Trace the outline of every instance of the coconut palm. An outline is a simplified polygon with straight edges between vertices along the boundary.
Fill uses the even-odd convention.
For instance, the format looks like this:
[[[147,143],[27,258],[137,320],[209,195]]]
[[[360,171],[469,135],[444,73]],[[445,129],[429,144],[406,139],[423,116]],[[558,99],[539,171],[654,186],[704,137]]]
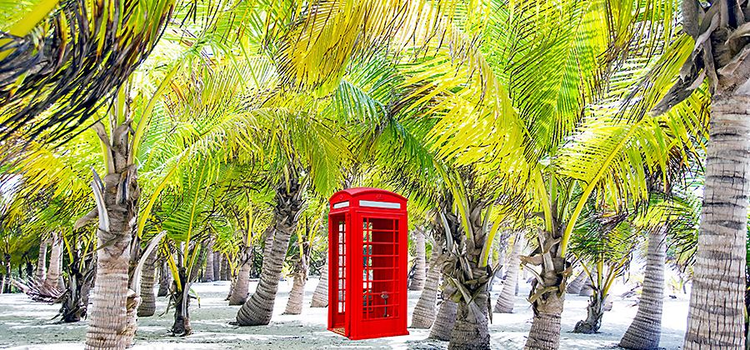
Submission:
[[[631,252],[635,247],[635,242],[632,225],[628,221],[628,212],[619,215],[591,210],[585,214],[586,218],[580,222],[580,227],[571,240],[571,252],[580,260],[586,274],[591,281],[592,292],[587,309],[587,318],[577,323],[574,329],[575,333],[597,333],[600,327],[604,311],[604,304],[609,295],[610,288],[616,279],[627,269],[630,259]]]
[[[311,306],[313,308],[328,307],[328,255],[326,251],[323,265],[320,271],[320,278],[312,297]]]
[[[304,294],[304,290],[307,280],[307,275],[309,267],[309,262],[316,236],[321,227],[322,218],[319,215],[318,218],[307,216],[304,220],[303,224],[298,228],[295,239],[291,242],[290,249],[290,253],[294,258],[288,262],[292,265],[291,274],[293,278],[293,285],[289,295],[284,314],[301,314]],[[320,208],[327,203],[324,201],[318,201],[319,205],[310,207],[312,212],[318,215],[325,211]]]
[[[745,348],[744,313],[744,282],[747,209],[748,205],[747,196],[734,195],[748,193],[748,174],[744,170],[750,161],[746,151],[750,146],[745,135],[750,127],[750,119],[744,117],[749,93],[744,87],[748,79],[743,31],[748,19],[745,15],[748,8],[747,2],[715,2],[705,5],[697,1],[683,1],[681,10],[685,33],[695,42],[688,47],[678,47],[683,63],[682,75],[653,111],[657,114],[673,109],[676,104],[693,95],[705,79],[711,93],[711,118],[708,144],[706,151],[706,177],[701,224],[696,258],[694,283],[691,293],[688,328],[685,337],[684,349],[696,349],[707,346],[718,348]],[[723,251],[721,255],[713,254],[717,251]],[[669,78],[678,76],[672,72]]]
[[[493,309],[493,312],[502,313],[512,313],[515,302],[515,292],[518,281],[518,277],[520,264],[520,253],[524,247],[523,238],[523,234],[519,232],[516,235],[512,243],[511,254],[508,260],[507,273],[504,280],[501,292]]]
[[[424,288],[426,275],[425,246],[425,235],[424,228],[417,227],[413,231],[415,251],[416,253],[416,259],[414,265],[414,274],[411,279],[409,287],[410,290],[421,290]]]
[[[435,320],[437,312],[436,305],[438,290],[441,278],[441,268],[445,261],[445,255],[443,251],[445,236],[442,229],[442,225],[435,222],[430,225],[434,227],[432,229],[434,240],[432,254],[428,266],[424,287],[417,303],[413,311],[411,328],[423,328],[427,329],[431,328]]]

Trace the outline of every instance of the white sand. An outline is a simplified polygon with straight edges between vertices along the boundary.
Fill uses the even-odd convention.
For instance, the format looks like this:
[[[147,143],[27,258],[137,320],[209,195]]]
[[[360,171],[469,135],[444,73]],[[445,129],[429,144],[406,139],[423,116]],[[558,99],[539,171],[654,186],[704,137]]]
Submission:
[[[139,319],[139,328],[134,349],[215,349],[220,348],[241,349],[313,349],[368,348],[423,349],[446,348],[447,342],[427,341],[428,330],[409,329],[411,335],[360,341],[351,341],[326,330],[327,314],[325,309],[309,309],[311,296],[318,280],[312,277],[306,286],[305,307],[301,316],[281,316],[292,281],[281,282],[272,322],[269,326],[255,327],[239,327],[228,324],[234,319],[239,306],[227,306],[225,299],[229,287],[228,282],[203,283],[195,284],[194,289],[201,297],[199,308],[196,302],[191,305],[191,318],[194,334],[183,338],[169,336],[167,332],[173,321],[171,314],[162,315],[166,306],[166,298],[157,298],[157,316]],[[32,301],[22,294],[1,294],[0,299],[0,348],[23,349],[55,349],[82,348],[87,322],[60,324],[50,320],[55,314],[60,305],[49,305]],[[567,294],[562,322],[561,349],[595,349],[614,348],[636,313],[632,298],[626,301],[616,296],[613,310],[605,313],[600,333],[592,335],[571,334],[577,320],[585,319],[587,298]],[[490,328],[493,349],[522,349],[530,324],[532,312],[524,297],[529,287],[524,283],[516,301],[515,314],[495,314]],[[668,349],[680,349],[685,330],[687,313],[687,296],[679,294],[678,299],[665,298],[661,347]],[[410,314],[419,296],[419,292],[409,292]],[[494,299],[501,288],[497,285],[492,293]],[[251,283],[250,293],[254,291],[255,283]]]

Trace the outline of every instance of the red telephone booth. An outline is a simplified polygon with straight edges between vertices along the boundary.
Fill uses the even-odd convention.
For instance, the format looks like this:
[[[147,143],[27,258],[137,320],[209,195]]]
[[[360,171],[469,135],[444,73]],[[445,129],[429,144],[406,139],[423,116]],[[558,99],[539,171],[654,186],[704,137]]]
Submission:
[[[391,336],[407,335],[407,261],[408,249],[406,198],[388,191],[372,188],[353,188],[338,192],[330,198],[329,229],[329,286],[328,329],[353,340]]]

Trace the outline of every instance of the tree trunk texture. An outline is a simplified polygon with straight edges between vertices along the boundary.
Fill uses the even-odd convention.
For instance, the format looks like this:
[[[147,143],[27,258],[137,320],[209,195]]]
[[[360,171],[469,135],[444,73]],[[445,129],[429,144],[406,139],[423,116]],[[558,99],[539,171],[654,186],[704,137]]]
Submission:
[[[416,253],[415,270],[409,289],[417,291],[424,289],[426,275],[425,274],[425,264],[426,266],[425,257],[425,232],[420,228],[413,230],[415,238],[415,247]]]
[[[578,275],[567,287],[566,292],[570,294],[579,294],[580,292],[587,280],[587,275],[585,271],[581,271]]]
[[[206,263],[203,278],[203,282],[212,282],[216,279],[214,275],[214,261],[213,242],[207,244],[206,251]]]
[[[547,251],[535,251],[536,256],[542,258],[540,279],[533,279],[529,298],[534,315],[528,337],[524,349],[555,350],[559,348],[561,328],[561,316],[564,307],[565,289],[567,274],[570,269],[569,263],[561,256],[561,250],[560,239],[563,234],[544,231],[538,233],[539,246],[548,246]]]
[[[453,283],[459,284],[466,292],[458,294],[456,320],[450,336],[449,349],[490,349],[490,339],[488,327],[490,307],[491,307],[488,285],[494,272],[481,261],[482,250],[485,244],[492,244],[486,242],[487,232],[482,215],[485,206],[481,201],[469,202],[468,221],[473,233],[468,237],[460,230],[454,231],[461,240],[459,244],[455,245],[450,253],[449,262],[443,270],[446,275],[452,278]],[[471,296],[468,300],[465,293]]]
[[[443,296],[444,298],[439,308],[433,324],[430,330],[429,338],[445,341],[450,340],[452,331],[455,325],[458,306],[454,301],[451,300],[446,296],[452,294],[453,290],[446,288],[443,292]]]
[[[604,312],[603,307],[603,301],[602,292],[596,289],[590,298],[587,308],[587,319],[577,322],[574,328],[574,333],[592,334],[598,332],[600,327]]]
[[[220,252],[215,251],[213,254],[213,274],[214,280],[222,280],[220,272],[221,268],[222,260],[222,256]]]
[[[275,299],[282,270],[291,235],[295,232],[299,217],[298,213],[304,209],[304,201],[301,197],[303,190],[297,179],[292,177],[287,183],[282,183],[277,187],[276,196],[276,205],[273,222],[273,242],[270,247],[265,247],[264,260],[260,280],[256,291],[241,308],[237,315],[237,323],[242,326],[261,325],[268,325],[272,316]]]
[[[156,265],[157,261],[156,260],[157,251],[155,249],[146,259],[141,276],[140,287],[140,292],[141,302],[137,310],[137,317],[148,317],[153,316],[156,310],[154,290],[154,285]]]
[[[658,349],[660,340],[664,287],[664,268],[666,251],[665,247],[666,227],[656,230],[651,230],[649,238],[646,267],[644,275],[644,282],[641,296],[636,316],[621,340],[619,346],[627,349],[644,350]]]
[[[230,275],[231,275],[230,271],[229,262],[227,258],[220,254],[221,258],[220,272],[221,280],[227,281],[231,279]]]
[[[438,289],[440,281],[441,272],[440,268],[445,260],[437,246],[433,251],[427,274],[424,288],[417,303],[413,312],[411,327],[416,328],[429,329],[435,321],[436,315],[436,305]]]
[[[325,261],[320,273],[319,283],[317,285],[312,297],[311,306],[313,308],[320,308],[328,306],[328,255],[326,255]]]
[[[522,243],[521,234],[519,233],[516,237],[508,263],[507,272],[500,295],[499,295],[493,311],[499,313],[512,313],[514,308],[516,288],[520,264],[520,253],[522,248]]]
[[[240,267],[231,290],[229,298],[229,305],[242,305],[247,301],[249,284],[249,277],[253,262],[252,259],[252,246],[247,246],[240,250],[240,258],[239,256]],[[248,236],[249,232],[246,232],[244,242],[248,242]]]
[[[457,308],[456,319],[453,330],[451,332],[448,349],[460,350],[461,349],[490,349],[490,337],[488,327],[489,298],[485,298],[477,301],[474,305],[461,302],[457,303]],[[479,313],[484,317],[476,317]],[[474,308],[471,312],[468,308]]]
[[[52,246],[50,256],[50,261],[46,276],[45,283],[48,287],[52,287],[62,289],[60,285],[61,272],[62,248],[62,242],[61,238],[59,234],[55,233],[52,239]]]
[[[563,310],[564,294],[558,297],[557,293],[549,293],[547,299],[542,303],[537,303],[534,308],[534,315],[531,328],[525,346],[525,350],[554,350],[559,349],[559,345],[561,328],[561,315]]]
[[[301,260],[296,264],[297,266],[293,275],[293,286],[288,299],[284,314],[293,315],[297,315],[301,314],[302,310],[304,291],[307,279],[307,265],[305,261]]]
[[[189,294],[190,283],[187,282],[189,276],[187,274],[184,267],[180,267],[179,274],[181,286],[177,287],[177,281],[173,281],[173,292],[172,296],[174,303],[175,310],[174,313],[174,322],[171,331],[173,335],[180,336],[186,336],[192,334],[192,328],[190,323],[189,310],[190,297]]]
[[[104,189],[98,193],[97,186],[93,186],[97,200],[97,207],[99,211],[99,228],[97,232],[97,252],[95,286],[89,311],[89,325],[86,337],[86,349],[122,349],[131,345],[132,338],[130,334],[135,329],[128,329],[128,296],[135,297],[134,292],[129,287],[130,244],[133,238],[135,218],[138,208],[139,191],[135,166],[127,166],[128,145],[126,135],[123,140],[116,138],[112,153],[116,170],[103,178]]]
[[[165,260],[160,263],[159,278],[159,288],[157,294],[158,297],[163,297],[169,295],[169,287],[172,281],[172,276],[170,271]]]
[[[48,239],[42,239],[40,245],[37,263],[36,267],[36,271],[35,278],[37,283],[42,284],[46,281],[46,258],[48,242]]]
[[[750,188],[750,111],[750,96],[737,94],[728,96],[713,96],[709,140],[707,144],[704,195],[695,261],[693,286],[691,294],[684,349],[743,349],[745,345],[744,317],[745,313],[744,298],[745,280],[748,192]]]

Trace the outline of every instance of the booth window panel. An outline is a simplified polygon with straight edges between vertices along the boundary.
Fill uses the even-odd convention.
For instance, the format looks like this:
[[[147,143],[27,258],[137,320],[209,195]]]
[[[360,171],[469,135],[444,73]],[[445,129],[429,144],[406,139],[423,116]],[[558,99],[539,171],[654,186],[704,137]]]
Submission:
[[[396,290],[398,283],[399,269],[397,264],[398,240],[397,230],[398,226],[398,220],[377,218],[363,218],[363,319],[368,320],[398,317],[398,294]]]
[[[344,220],[339,221],[337,226],[338,236],[338,270],[337,276],[338,282],[337,305],[337,313],[345,313],[346,309],[345,302],[346,304],[346,256],[347,252],[346,245],[346,224]]]

